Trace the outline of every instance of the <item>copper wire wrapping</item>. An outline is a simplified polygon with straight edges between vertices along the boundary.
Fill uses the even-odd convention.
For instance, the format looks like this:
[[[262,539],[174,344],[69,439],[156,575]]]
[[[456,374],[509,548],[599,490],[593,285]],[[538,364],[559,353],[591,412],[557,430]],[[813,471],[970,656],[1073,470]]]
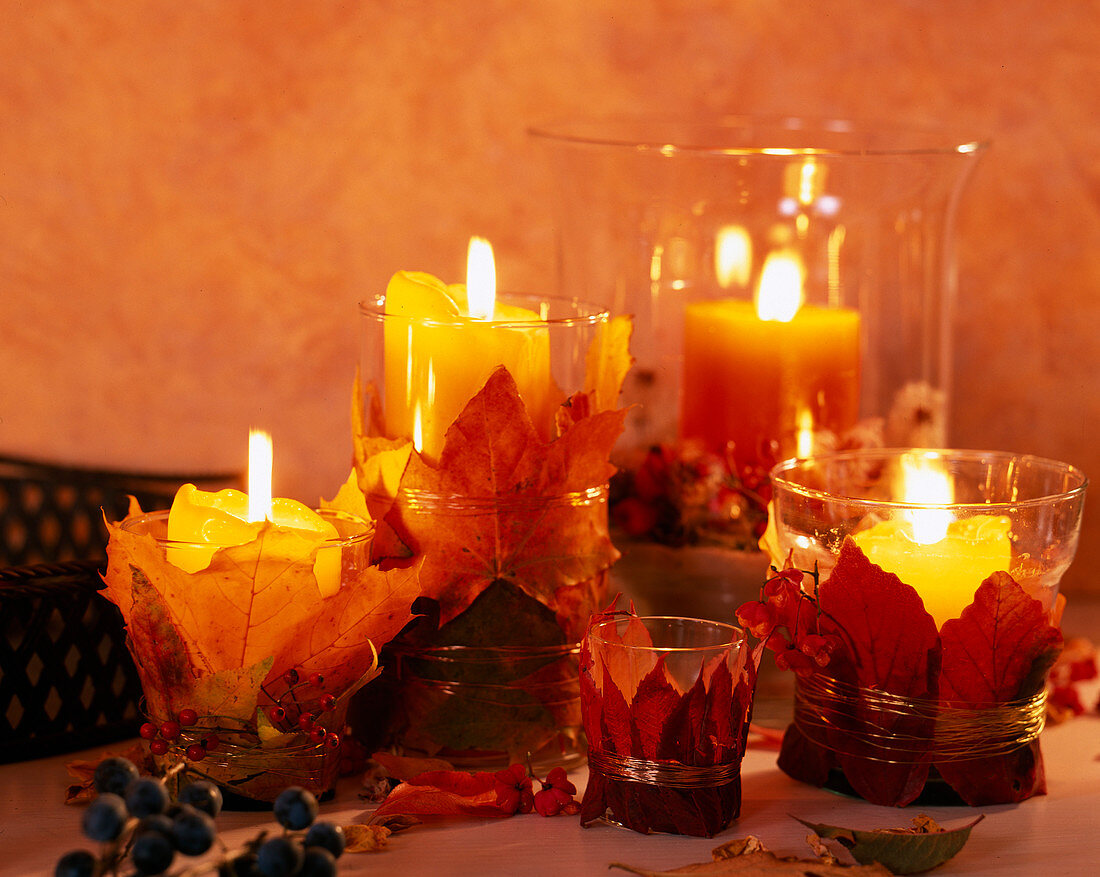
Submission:
[[[740,762],[700,766],[685,765],[677,762],[651,760],[616,754],[590,748],[588,754],[589,771],[597,773],[611,780],[626,781],[677,789],[698,789],[724,786],[739,779]]]

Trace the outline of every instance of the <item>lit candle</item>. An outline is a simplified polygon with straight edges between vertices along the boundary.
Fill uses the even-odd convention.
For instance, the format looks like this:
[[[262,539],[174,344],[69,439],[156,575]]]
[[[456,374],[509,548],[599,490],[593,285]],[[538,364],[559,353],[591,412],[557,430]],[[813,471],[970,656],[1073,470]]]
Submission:
[[[167,550],[168,560],[188,573],[194,573],[206,568],[219,548],[248,543],[257,537],[265,521],[297,531],[300,535],[322,541],[339,538],[335,527],[310,508],[292,499],[271,497],[272,447],[270,435],[253,430],[249,444],[249,493],[229,488],[214,492],[203,491],[191,484],[183,484],[175,495],[168,517],[167,538],[170,543]],[[319,546],[313,570],[322,598],[336,593],[340,584],[340,547]]]
[[[707,450],[722,453],[731,441],[739,464],[769,463],[759,452],[773,444],[777,457],[813,450],[806,437],[820,431],[842,432],[857,423],[859,408],[859,315],[852,309],[819,307],[803,304],[803,266],[797,254],[783,251],[770,254],[762,267],[755,303],[731,298],[693,302],[685,309],[681,439],[700,441]]]
[[[1012,558],[1009,517],[979,514],[958,520],[948,507],[953,502],[953,489],[949,478],[933,454],[913,454],[903,461],[902,484],[898,492],[903,502],[926,504],[935,507],[909,510],[902,516],[877,523],[868,529],[854,533],[851,537],[871,562],[892,573],[916,590],[938,626],[958,615],[972,602],[976,588],[995,571],[1009,571]]]
[[[437,461],[448,428],[499,365],[505,366],[515,381],[533,423],[544,439],[551,439],[555,405],[550,372],[549,330],[538,313],[495,300],[495,270],[489,244],[476,238],[471,241],[466,284],[447,285],[430,274],[399,271],[388,283],[385,299],[386,316],[385,333],[385,427],[390,436],[410,438],[419,452]]]

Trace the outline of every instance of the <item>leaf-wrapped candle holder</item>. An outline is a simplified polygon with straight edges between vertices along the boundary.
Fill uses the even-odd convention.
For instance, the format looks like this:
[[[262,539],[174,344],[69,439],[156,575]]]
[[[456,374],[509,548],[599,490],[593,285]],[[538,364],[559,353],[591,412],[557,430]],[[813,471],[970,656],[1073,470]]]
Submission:
[[[725,829],[739,815],[741,799],[740,770],[750,720],[756,673],[741,631],[729,625],[699,619],[664,617],[640,617],[626,612],[605,612],[594,616],[583,642],[581,658],[582,701],[588,744],[589,779],[582,803],[581,822],[584,827],[603,820],[644,833],[663,832],[709,837]]]
[[[775,652],[778,666],[797,672],[795,718],[784,738],[778,765],[791,776],[809,783],[849,788],[873,803],[902,806],[923,793],[950,790],[971,806],[1017,802],[1046,791],[1039,737],[1044,724],[1045,676],[1060,651],[1058,582],[1075,554],[1086,483],[1085,475],[1070,465],[1028,456],[976,451],[878,450],[821,455],[780,464],[772,473],[776,490],[768,545],[777,569],[758,600],[740,607],[738,619]]]
[[[168,539],[168,512],[143,513],[135,503],[122,523],[110,524],[105,596],[120,607],[127,629],[127,643],[142,682],[153,750],[164,761],[185,761],[183,777],[206,776],[240,799],[269,803],[288,785],[301,785],[322,796],[332,790],[350,696],[378,673],[377,653],[411,618],[411,605],[419,594],[416,563],[382,569],[372,555],[373,523],[338,507],[317,512],[337,533],[332,539],[268,522],[256,525],[255,537],[243,544],[185,543]],[[323,597],[317,574],[333,579],[334,590]]]
[[[438,755],[460,765],[483,769],[529,758],[534,765],[567,764],[583,758],[577,666],[578,644],[590,615],[606,603],[607,571],[618,555],[608,534],[607,505],[610,451],[622,429],[624,411],[614,409],[628,359],[629,320],[609,321],[607,313],[575,301],[519,299],[523,320],[497,315],[496,321],[411,312],[426,297],[444,311],[466,295],[425,275],[398,274],[384,297],[363,303],[365,391],[354,393],[355,477],[385,535],[425,558],[420,577],[425,599],[416,607],[424,616],[383,654],[386,675],[376,703],[364,711],[383,724],[381,742],[407,753]]]

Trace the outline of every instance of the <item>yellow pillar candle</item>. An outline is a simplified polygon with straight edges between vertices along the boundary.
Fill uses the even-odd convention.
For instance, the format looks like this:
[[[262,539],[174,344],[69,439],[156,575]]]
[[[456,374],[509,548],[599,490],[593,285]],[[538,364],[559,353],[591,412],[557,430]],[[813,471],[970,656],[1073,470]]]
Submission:
[[[1009,571],[1012,558],[1009,518],[1004,516],[980,515],[949,522],[942,538],[929,542],[918,541],[921,515],[939,516],[940,510],[915,510],[908,513],[918,520],[893,519],[881,522],[851,537],[871,562],[892,573],[917,591],[938,627],[948,620],[959,616],[964,608],[972,602],[975,592],[982,582],[996,571]]]
[[[338,546],[323,547],[320,543],[339,538],[336,528],[313,510],[290,498],[273,498],[259,514],[250,505],[250,494],[230,488],[214,492],[202,491],[192,484],[184,484],[178,489],[169,512],[167,528],[167,559],[188,574],[207,568],[218,548],[244,544],[256,538],[265,518],[276,525],[296,530],[305,538],[315,538],[319,545],[313,569],[321,596],[326,597],[336,593],[340,585],[341,552]],[[267,466],[266,482],[256,480],[256,445],[252,444],[249,472],[249,485],[252,496],[270,497],[270,462]]]
[[[549,328],[535,311],[496,302],[480,309],[475,302],[476,283],[492,283],[468,275],[468,284],[447,285],[431,274],[401,271],[392,277],[386,291],[384,415],[388,435],[411,439],[418,451],[431,460],[438,460],[448,428],[498,366],[505,366],[515,381],[534,426],[544,439],[552,438],[555,398],[550,371]]]

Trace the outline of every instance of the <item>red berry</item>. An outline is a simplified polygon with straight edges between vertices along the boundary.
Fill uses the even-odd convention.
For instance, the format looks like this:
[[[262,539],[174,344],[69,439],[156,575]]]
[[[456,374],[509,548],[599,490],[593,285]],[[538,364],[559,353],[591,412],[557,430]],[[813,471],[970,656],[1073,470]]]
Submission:
[[[268,709],[268,718],[275,724],[280,724],[285,720],[286,716],[285,710],[282,707],[276,706]]]
[[[207,752],[214,751],[220,744],[220,738],[215,734],[207,734],[202,741],[202,745]]]
[[[151,741],[150,746],[150,750],[153,755],[162,756],[166,754],[168,750],[168,743],[162,739],[156,739]]]
[[[188,727],[192,726],[197,722],[198,718],[197,712],[194,709],[186,708],[179,712],[178,716],[179,724],[184,727]]]
[[[330,694],[325,694],[321,699],[320,703],[323,710],[326,711],[331,711],[335,709],[336,699],[334,695]]]
[[[334,750],[340,748],[340,738],[338,734],[329,732],[325,738],[325,745],[329,748]]]
[[[160,733],[163,738],[167,740],[175,740],[180,734],[181,729],[179,723],[172,721],[165,721],[160,727]]]
[[[298,723],[299,727],[304,731],[308,731],[313,727],[314,721],[314,716],[308,713],[304,713],[299,716]]]
[[[314,672],[310,674],[308,678],[309,684],[315,687],[319,687],[324,683],[324,678],[322,674]]]
[[[147,722],[142,724],[139,730],[139,735],[143,738],[149,740],[155,739],[158,734],[158,729],[156,725]]]
[[[309,732],[310,740],[314,743],[319,744],[325,741],[327,736],[327,732],[325,728],[321,726],[314,726]]]
[[[289,687],[298,684],[300,678],[297,669],[291,668],[284,672],[283,677],[284,680]]]
[[[193,761],[199,761],[206,757],[207,750],[200,744],[196,743],[188,746],[185,752],[187,758]]]

